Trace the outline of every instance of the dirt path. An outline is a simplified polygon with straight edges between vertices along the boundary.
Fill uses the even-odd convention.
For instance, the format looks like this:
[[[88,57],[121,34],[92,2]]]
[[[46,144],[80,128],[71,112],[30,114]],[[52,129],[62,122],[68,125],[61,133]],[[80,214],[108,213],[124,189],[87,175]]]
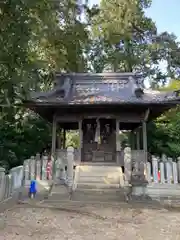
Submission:
[[[170,211],[163,209],[157,209],[121,207],[99,206],[87,206],[81,208],[82,213],[60,211],[57,209],[31,208],[27,208],[24,206],[16,208],[6,212],[1,216],[5,221],[4,227],[1,220],[0,240],[31,240],[29,239],[38,240],[43,240],[47,239],[52,240],[107,240],[112,240],[119,239],[130,240],[134,239],[152,240],[156,239],[161,240],[169,240],[171,239],[176,240],[180,239],[180,212]]]

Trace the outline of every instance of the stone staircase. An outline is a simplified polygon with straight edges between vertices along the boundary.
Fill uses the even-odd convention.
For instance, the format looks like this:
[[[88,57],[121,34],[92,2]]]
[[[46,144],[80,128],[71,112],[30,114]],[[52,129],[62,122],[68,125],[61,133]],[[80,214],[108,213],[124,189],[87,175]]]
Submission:
[[[115,202],[124,201],[125,199],[124,177],[123,176],[122,168],[116,165],[112,166],[105,165],[103,166],[99,165],[87,164],[85,165],[80,165],[76,166],[74,177],[73,191],[70,193],[68,192],[68,188],[62,185],[58,184],[54,185],[51,194],[45,202],[54,202],[70,200],[72,201],[89,202]]]
[[[74,181],[74,189],[72,197],[72,200],[79,201],[99,201],[103,202],[116,201],[124,200],[124,182],[123,175],[121,167],[117,166],[106,166],[108,165],[102,166],[94,165],[88,164],[90,165],[80,165],[76,167],[76,169]]]

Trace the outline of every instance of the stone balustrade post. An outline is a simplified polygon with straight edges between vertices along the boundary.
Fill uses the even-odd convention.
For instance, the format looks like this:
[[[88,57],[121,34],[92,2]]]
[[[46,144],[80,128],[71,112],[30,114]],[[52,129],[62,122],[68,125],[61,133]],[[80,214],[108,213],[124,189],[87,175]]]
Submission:
[[[124,175],[125,185],[129,185],[131,178],[132,165],[131,160],[131,149],[130,147],[126,147],[124,150]],[[121,183],[121,178],[120,181]]]
[[[165,183],[167,179],[167,175],[166,166],[167,158],[165,154],[162,154],[162,158],[161,156],[162,161],[164,164],[164,173]]]
[[[153,177],[153,181],[156,183],[158,183],[158,158],[156,156],[152,156],[152,163]]]
[[[172,183],[172,159],[170,158],[168,158],[166,164],[166,169],[167,179],[167,183],[170,184]]]
[[[164,162],[160,162],[160,181],[163,185],[165,182],[165,173]]]
[[[177,167],[177,163],[176,162],[172,162],[172,166],[173,178],[173,183],[176,184],[178,183],[178,178]]]
[[[35,168],[35,178],[37,179],[41,179],[41,160],[40,155],[41,154],[37,153],[35,159],[36,159]]]
[[[151,173],[151,164],[152,163],[148,162],[146,164],[146,177],[148,182],[151,183],[152,182]]]
[[[46,167],[47,169],[48,156],[43,156],[42,165],[42,180],[47,180],[47,174]]]
[[[177,160],[177,165],[178,179],[179,184],[180,182],[180,157],[178,157]]]
[[[35,163],[36,165],[35,157],[33,156],[31,156],[30,161],[30,180],[35,179]]]
[[[73,184],[73,178],[74,172],[73,168],[74,164],[74,148],[72,147],[68,147],[67,150],[67,183],[68,187],[72,188]]]
[[[2,201],[4,197],[5,189],[5,169],[0,167],[0,201]]]
[[[66,182],[66,178],[65,165],[65,158],[66,154],[64,152],[62,156],[62,149],[58,149],[57,152],[57,158],[56,173],[56,181],[57,181],[63,184]]]
[[[23,165],[24,167],[24,168],[25,182],[29,180],[29,171],[30,173],[29,164],[29,160],[25,160]]]
[[[23,166],[17,166],[19,167],[15,167],[10,170],[11,179],[12,183],[12,191],[13,191],[21,187],[23,175],[23,168],[24,170]]]

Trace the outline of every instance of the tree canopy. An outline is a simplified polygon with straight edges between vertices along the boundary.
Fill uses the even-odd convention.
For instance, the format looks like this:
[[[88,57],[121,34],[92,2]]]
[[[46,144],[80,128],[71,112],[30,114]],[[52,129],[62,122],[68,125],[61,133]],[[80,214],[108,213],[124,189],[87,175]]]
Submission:
[[[66,0],[49,1],[45,0],[1,0],[0,5],[0,73],[0,108],[1,112],[0,119],[0,162],[8,168],[18,164],[31,155],[41,151],[50,144],[51,140],[50,126],[35,114],[19,105],[28,95],[31,89],[44,91],[50,88],[54,71],[69,72],[92,72],[115,71],[123,72],[130,71],[141,73],[152,88],[165,89],[179,89],[179,78],[180,54],[179,43],[175,35],[167,32],[158,33],[155,22],[145,14],[145,10],[151,5],[152,0],[101,0],[99,5],[90,6],[88,1]],[[149,136],[148,140],[149,150],[153,153],[160,154],[164,153],[175,157],[180,155],[180,148],[178,144],[180,139],[179,107],[174,110],[168,112],[154,122],[149,124]],[[160,67],[160,62],[166,66],[164,72]]]

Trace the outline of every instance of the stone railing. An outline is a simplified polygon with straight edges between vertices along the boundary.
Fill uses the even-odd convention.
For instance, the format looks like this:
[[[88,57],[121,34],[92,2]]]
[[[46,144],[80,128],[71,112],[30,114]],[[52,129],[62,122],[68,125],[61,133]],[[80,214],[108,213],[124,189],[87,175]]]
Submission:
[[[132,150],[125,152],[128,148],[124,152],[124,168],[125,180],[129,183],[132,173],[132,168],[141,168],[140,171],[142,171],[146,177],[148,183],[175,184],[180,183],[180,158],[177,159],[177,161],[171,159],[164,156],[161,159],[155,156],[151,156],[151,160],[145,161],[149,158],[143,150]],[[79,162],[79,151],[72,148],[65,149],[57,150],[57,155],[55,161],[50,163],[51,165],[51,169],[54,169],[54,177],[57,181],[62,180],[68,182],[68,174],[70,174],[70,178],[72,177],[68,169],[68,160],[69,158],[73,167]],[[51,180],[53,174],[51,171],[51,178],[48,177],[47,170],[48,156],[42,156],[41,159],[38,153],[36,156],[24,161],[25,180],[37,179],[44,180]]]
[[[149,183],[153,183],[170,184],[175,184],[180,183],[180,158],[176,159],[178,160],[174,160],[171,158],[167,158],[165,155],[161,158],[154,156],[152,156],[152,161],[148,162],[147,161],[146,167],[147,179]]]
[[[26,187],[29,186],[30,180],[36,179],[43,180],[52,180],[52,173],[50,179],[49,178],[47,172],[48,156],[44,156],[40,157],[40,154],[36,154],[36,156],[24,161],[24,165],[13,168],[9,171],[9,174],[5,174],[5,169],[0,167],[0,212],[7,208],[11,207],[12,205],[16,204],[21,195],[25,193],[27,198],[28,189],[27,191]],[[50,161],[51,171],[54,163],[55,167],[55,179],[59,179],[62,178],[66,182],[69,187],[73,187],[73,180],[74,174],[73,167],[74,169],[75,160],[78,156],[78,152],[74,151],[74,148],[70,147],[66,150],[62,150],[57,157],[57,161]],[[62,164],[64,160],[64,165]],[[62,174],[64,171],[64,175]]]
[[[19,166],[11,169],[9,174],[5,174],[5,170],[4,168],[0,168],[0,202],[5,202],[12,199],[16,196],[17,198],[17,195],[20,189],[22,184],[23,174],[23,166]]]
[[[167,184],[166,186],[170,186],[168,184],[176,184],[180,183],[180,158],[175,160],[168,158],[164,155],[160,158],[152,155],[148,162],[147,153],[141,150],[132,150],[129,148],[124,149],[124,179],[126,184],[132,182],[133,168],[138,169],[135,172],[134,177],[139,179],[140,182],[145,181],[140,176],[144,174],[149,184],[153,183],[156,184]],[[21,187],[24,187],[24,182],[30,183],[28,182],[33,179],[46,180],[52,180],[52,173],[50,179],[47,173],[48,156],[44,156],[40,157],[40,154],[36,154],[36,156],[24,161],[24,166],[16,167],[10,170],[9,174],[5,174],[5,169],[0,167],[0,202],[5,202],[14,198],[20,191]],[[51,166],[51,171],[54,167],[55,172],[53,180],[63,181],[70,187],[75,187],[75,182],[74,184],[73,177],[75,180],[74,172],[73,168],[79,160],[79,152],[70,147],[65,150],[58,150],[56,160],[50,162]]]
[[[24,175],[25,183],[29,184],[29,181],[33,179],[42,180],[50,180],[54,179],[55,181],[59,181],[61,180],[67,182],[67,184],[71,185],[71,183],[69,183],[73,180],[68,180],[72,177],[71,170],[69,171],[70,167],[71,168],[73,169],[76,164],[79,160],[79,152],[70,146],[69,148],[65,149],[57,149],[56,156],[54,160],[52,158],[50,162],[48,160],[49,156],[44,156],[40,157],[40,154],[36,154],[36,156],[33,156],[29,159],[24,161]],[[48,174],[48,163],[50,166],[50,174]]]
[[[143,175],[145,176],[148,183],[152,183],[171,184],[176,184],[180,183],[180,157],[176,160],[171,159],[173,158],[167,158],[164,154],[161,158],[154,156],[148,156],[148,155],[145,151],[141,150],[132,150],[129,148],[125,148],[124,151],[124,169],[125,177],[130,183],[130,177],[133,173],[133,168],[137,174],[138,170]]]

